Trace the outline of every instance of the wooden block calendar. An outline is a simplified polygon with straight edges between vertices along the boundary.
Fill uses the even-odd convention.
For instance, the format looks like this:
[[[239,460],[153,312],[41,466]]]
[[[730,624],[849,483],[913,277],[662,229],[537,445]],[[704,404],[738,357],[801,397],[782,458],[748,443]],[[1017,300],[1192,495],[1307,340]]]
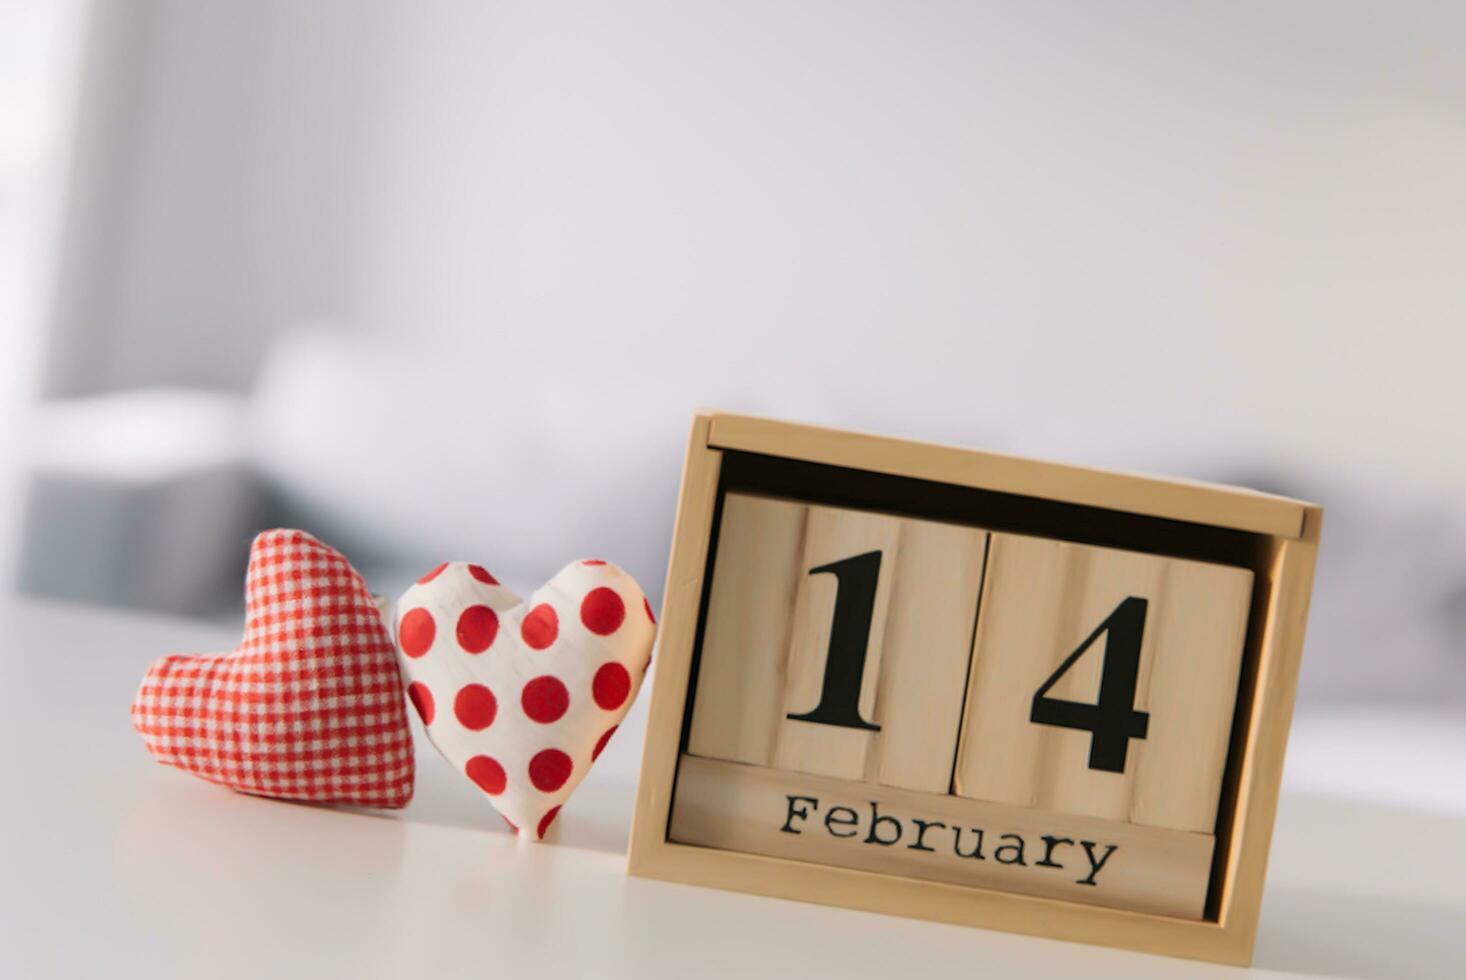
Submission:
[[[1321,520],[1317,506],[1244,490],[1126,475],[723,414],[695,419],[678,511],[630,859],[632,874],[1225,962],[1250,960]]]

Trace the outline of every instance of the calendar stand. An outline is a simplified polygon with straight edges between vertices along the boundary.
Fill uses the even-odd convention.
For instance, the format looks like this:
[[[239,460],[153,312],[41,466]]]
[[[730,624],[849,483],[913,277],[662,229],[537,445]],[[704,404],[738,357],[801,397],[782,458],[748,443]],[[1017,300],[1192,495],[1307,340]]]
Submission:
[[[633,875],[1234,964],[1251,960],[1323,512],[1311,504],[1240,489],[1114,473],[712,412],[695,418],[677,513],[629,862]]]

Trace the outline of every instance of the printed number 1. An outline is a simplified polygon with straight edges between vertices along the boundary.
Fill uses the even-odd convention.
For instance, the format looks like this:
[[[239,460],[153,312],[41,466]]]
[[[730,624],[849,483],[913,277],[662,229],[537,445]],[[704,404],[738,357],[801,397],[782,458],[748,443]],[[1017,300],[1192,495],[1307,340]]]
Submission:
[[[1058,668],[1034,694],[1030,719],[1034,723],[1091,732],[1089,769],[1118,773],[1124,773],[1130,739],[1146,739],[1149,714],[1134,709],[1140,662],[1141,647],[1148,604],[1146,599],[1132,596],[1123,600]],[[1101,635],[1107,634],[1097,702],[1092,704],[1047,697],[1047,693]]]
[[[802,714],[788,713],[788,719],[869,731],[880,731],[880,726],[866,721],[859,716],[859,703],[881,562],[881,551],[873,551],[813,568],[808,574],[834,574],[837,582],[837,592],[820,701],[813,710]]]

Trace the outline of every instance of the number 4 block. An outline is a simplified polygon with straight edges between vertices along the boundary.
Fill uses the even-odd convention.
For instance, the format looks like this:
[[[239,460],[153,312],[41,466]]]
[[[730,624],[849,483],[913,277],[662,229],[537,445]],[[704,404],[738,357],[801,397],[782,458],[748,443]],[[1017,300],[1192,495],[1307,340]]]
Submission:
[[[1207,834],[1214,829],[1237,692],[1254,575],[1245,569],[1010,534],[992,534],[978,618],[954,782],[957,796]]]

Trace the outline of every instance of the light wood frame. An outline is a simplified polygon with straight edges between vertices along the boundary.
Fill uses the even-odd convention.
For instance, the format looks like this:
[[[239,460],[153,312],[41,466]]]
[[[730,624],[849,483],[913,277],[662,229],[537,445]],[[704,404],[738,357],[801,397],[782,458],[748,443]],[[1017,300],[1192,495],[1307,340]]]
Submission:
[[[695,416],[684,469],[662,610],[660,646],[627,866],[632,875],[1230,964],[1247,964],[1251,960],[1294,700],[1322,518],[1321,507],[1299,501],[1231,487],[1123,474],[709,411]],[[1228,785],[1223,793],[1212,921],[1190,920],[675,843],[666,837],[684,725],[724,454],[728,451],[814,463],[1247,532],[1261,541],[1261,602],[1254,606]]]

